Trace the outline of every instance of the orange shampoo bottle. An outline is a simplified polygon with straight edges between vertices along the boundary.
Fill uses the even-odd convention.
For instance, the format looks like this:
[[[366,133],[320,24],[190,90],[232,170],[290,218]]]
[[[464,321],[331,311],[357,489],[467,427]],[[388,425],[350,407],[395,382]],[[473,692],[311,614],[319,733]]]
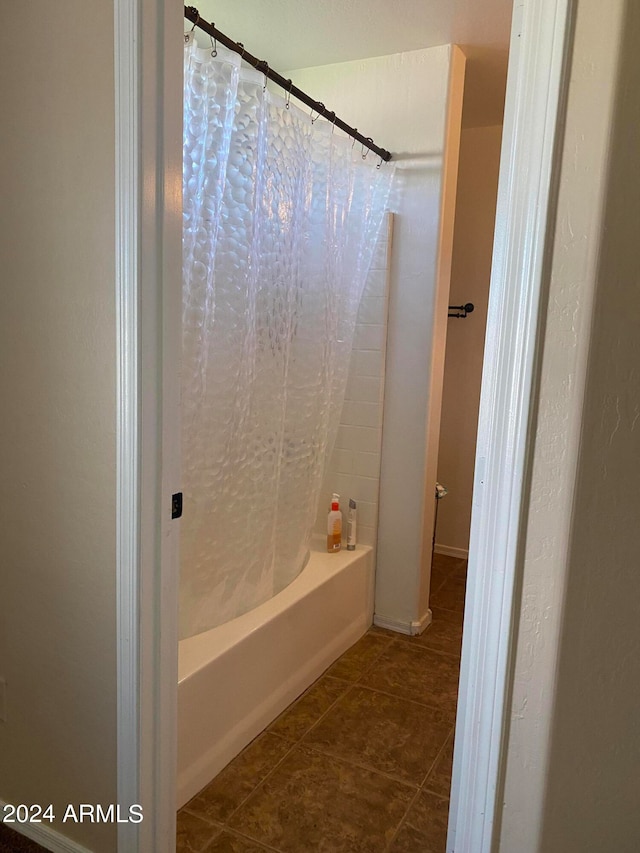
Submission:
[[[340,551],[342,542],[342,514],[339,507],[339,495],[334,493],[332,497],[331,509],[328,515],[327,530],[327,552],[332,553]]]

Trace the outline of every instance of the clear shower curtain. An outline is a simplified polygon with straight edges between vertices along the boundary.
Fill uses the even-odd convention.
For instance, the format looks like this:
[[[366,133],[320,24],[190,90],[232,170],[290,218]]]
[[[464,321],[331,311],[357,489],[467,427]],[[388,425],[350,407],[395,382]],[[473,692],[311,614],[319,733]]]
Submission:
[[[218,55],[198,49],[192,36],[185,43],[182,427],[184,510],[181,534],[180,637],[192,636],[250,610],[284,588],[303,568],[315,519],[325,462],[336,434],[344,393],[358,305],[387,204],[393,169],[386,164],[378,170],[375,155],[361,156],[360,147],[333,130],[332,125],[267,92],[262,73],[241,69],[239,56],[218,48]]]

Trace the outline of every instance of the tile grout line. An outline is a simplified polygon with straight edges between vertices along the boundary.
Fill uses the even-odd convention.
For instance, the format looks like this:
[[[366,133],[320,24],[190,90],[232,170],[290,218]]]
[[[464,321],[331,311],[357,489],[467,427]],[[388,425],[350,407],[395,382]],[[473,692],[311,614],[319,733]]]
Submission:
[[[392,699],[399,699],[405,702],[411,702],[424,708],[427,708],[431,711],[439,711],[448,715],[452,713],[454,724],[458,704],[456,698],[456,707],[451,711],[444,711],[436,706],[423,702],[418,699],[410,699],[406,696],[401,696],[395,693],[365,684],[361,680],[364,674],[354,684],[380,694],[384,696],[388,696]],[[406,640],[392,640],[392,642],[400,643],[402,648],[405,644]],[[446,657],[454,657],[452,654]],[[426,651],[432,651],[430,648]]]
[[[445,801],[445,802],[449,803],[450,797],[437,792],[429,788],[425,785],[424,787],[420,788],[421,793],[426,793],[434,797],[439,800]]]
[[[384,652],[382,652],[365,672],[362,673],[354,684],[389,697],[417,704],[430,710],[442,711],[442,709],[430,704],[372,687],[364,683],[362,679],[369,673],[373,666],[373,664],[378,662]],[[418,646],[417,644],[409,643],[405,640],[391,638],[384,651],[390,648],[394,644],[400,644],[399,647],[412,647],[421,651],[432,651],[447,658],[455,658],[459,663],[460,657],[425,647]],[[453,711],[454,721],[457,709],[457,698],[456,700],[456,706]]]
[[[452,658],[460,660],[461,655],[457,653],[449,652],[429,646],[416,640],[398,638],[391,641],[398,644],[402,647],[406,647],[428,652],[432,652],[438,655],[443,655],[448,658]]]
[[[455,728],[455,724],[449,733],[430,767],[419,786],[420,790],[423,790],[425,785],[439,760],[443,754],[450,740],[454,736]]]
[[[455,730],[455,725],[445,740],[430,768],[419,787],[417,792],[410,802],[388,845],[385,849],[385,853],[390,853],[393,845],[397,839],[403,827],[408,824],[408,818],[412,808],[418,800],[422,793],[426,791],[442,800],[449,801],[449,797],[444,797],[437,793],[424,788],[424,786],[435,766],[443,753],[450,739],[453,735]]]
[[[464,615],[464,608],[458,610],[444,607],[440,606],[441,605],[434,604],[436,611],[443,611],[447,613],[451,614],[463,619]]]
[[[352,691],[356,684],[344,681],[348,685],[342,694],[335,699],[332,703],[309,728],[295,741],[294,746],[299,746],[307,735],[317,727],[337,704],[341,701]]]
[[[392,781],[411,789],[420,790],[420,784],[416,782],[411,782],[398,776],[370,766],[363,762],[359,762],[349,758],[326,751],[318,747],[306,744],[300,744],[303,748],[318,755],[340,762],[349,766],[364,770]]]
[[[230,834],[257,845],[267,851],[271,851],[271,853],[284,853],[281,849],[257,840],[244,832],[238,830],[230,827],[225,827],[223,831],[227,831]],[[206,853],[206,850],[200,852],[202,853]]]
[[[401,830],[407,822],[407,818],[411,809],[417,801],[422,790],[419,787],[415,794],[409,803],[403,816],[400,820],[390,840],[385,848],[384,853],[389,853],[391,850],[393,845],[398,837]]]
[[[432,651],[437,654],[444,655],[447,659],[452,658],[456,659],[459,664],[460,656],[447,653],[436,650],[407,643],[407,641],[390,637],[386,647],[380,653],[376,658],[358,678],[355,682],[351,682],[338,676],[330,676],[346,683],[350,683],[352,687],[358,686],[369,691],[394,699],[412,703],[432,711],[437,711],[448,717],[452,716],[454,720],[446,720],[455,724],[455,718],[457,710],[457,700],[456,706],[452,711],[444,710],[434,704],[430,704],[367,685],[362,680],[370,671],[375,663],[379,661],[382,656],[394,643],[399,644],[401,648],[405,645],[420,649],[424,648],[428,651]],[[307,734],[321,721],[321,716],[306,733]],[[345,692],[336,702],[347,694]],[[325,714],[333,707],[332,705]]]
[[[394,637],[386,637],[387,641],[385,645],[365,667],[354,681],[347,679],[341,679],[349,682],[356,685],[364,675],[368,673],[388,649],[394,641]],[[374,633],[370,635],[369,628],[362,638],[369,636],[381,636]],[[342,659],[340,658],[326,671],[329,675],[329,670]],[[332,676],[336,678],[340,676]],[[381,639],[385,639],[383,636]]]
[[[430,628],[434,623],[432,622],[422,634],[414,637],[396,632],[391,632],[398,635],[389,638],[392,643],[399,643],[410,648],[419,649],[433,652],[460,660],[460,653],[446,651],[439,649],[420,641],[417,637],[422,637],[427,635]],[[443,612],[458,616],[463,615],[457,612],[436,607],[437,611]],[[445,618],[443,621],[453,621]]]
[[[220,829],[222,825],[219,821],[215,821],[207,816],[199,814],[190,809],[187,803],[178,810],[178,814],[182,812],[185,812],[192,816],[204,821],[210,825],[211,827]]]
[[[449,575],[446,575],[441,581],[439,585],[435,588],[432,591],[430,587],[429,594],[431,598],[432,593],[433,594],[437,594],[443,587],[447,582],[449,579]]]
[[[377,688],[371,687],[365,684],[357,683],[353,685],[369,691],[375,693],[404,702],[413,704],[430,711],[435,711],[441,713],[445,719],[442,722],[455,723],[455,711],[444,710],[436,705],[433,705],[393,693]]]
[[[220,823],[214,823],[207,817],[194,813],[185,806],[183,806],[178,812],[179,816],[180,812],[185,812],[191,816],[204,821],[210,825],[212,829],[217,829],[219,830],[218,834],[204,842],[198,850],[193,853],[206,853],[206,849],[211,843],[217,839],[224,828]]]

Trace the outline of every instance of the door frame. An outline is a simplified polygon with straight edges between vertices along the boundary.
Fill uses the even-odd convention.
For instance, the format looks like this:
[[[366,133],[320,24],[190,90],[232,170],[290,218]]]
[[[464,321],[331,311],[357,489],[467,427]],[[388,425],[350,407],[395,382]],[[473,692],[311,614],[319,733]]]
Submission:
[[[522,574],[528,486],[527,475],[532,455],[537,392],[535,377],[543,340],[544,291],[552,242],[572,34],[572,0],[516,0],[513,14],[498,191],[475,466],[466,600],[447,847],[447,851],[488,853],[498,849],[503,785],[510,711],[512,664],[517,635],[519,601],[516,594]]]
[[[116,140],[116,295],[118,312],[117,525],[118,652],[117,725],[118,803],[142,803],[145,817],[141,824],[119,824],[117,853],[169,853],[175,849],[176,782],[178,522],[171,520],[171,495],[179,489],[180,454],[179,407],[181,290],[182,50],[177,33],[181,8],[168,0],[114,0]],[[555,202],[556,149],[569,51],[571,0],[516,0],[514,9],[478,439],[464,637],[450,814],[448,851],[488,853],[494,848],[508,718],[509,666],[515,638],[514,593],[520,573],[527,463],[531,446],[530,418],[535,406],[534,369],[539,350],[539,307],[552,235],[546,227]]]
[[[176,822],[178,627],[179,522],[172,519],[172,495],[179,490],[180,464],[179,406],[180,398],[182,239],[182,155],[183,49],[175,34],[180,32],[181,8],[169,0],[114,0],[117,365],[117,751],[117,802],[125,808],[134,803],[143,805],[143,822],[118,824],[117,853],[175,852]]]

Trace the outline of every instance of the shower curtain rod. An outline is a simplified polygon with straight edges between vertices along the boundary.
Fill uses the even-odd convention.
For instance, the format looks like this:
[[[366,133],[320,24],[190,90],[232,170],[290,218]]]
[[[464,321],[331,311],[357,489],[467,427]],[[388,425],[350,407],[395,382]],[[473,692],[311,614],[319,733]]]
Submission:
[[[235,42],[215,27],[215,25],[202,19],[197,8],[192,6],[184,6],[184,17],[206,33],[232,51],[240,54],[241,58],[259,71],[286,91],[289,97],[294,97],[325,118],[380,157],[383,161],[388,162],[392,156],[390,152],[375,145],[372,139],[364,136],[337,116],[334,112],[327,109],[323,103],[315,100],[271,68],[266,61],[257,59],[247,51],[242,43]]]

